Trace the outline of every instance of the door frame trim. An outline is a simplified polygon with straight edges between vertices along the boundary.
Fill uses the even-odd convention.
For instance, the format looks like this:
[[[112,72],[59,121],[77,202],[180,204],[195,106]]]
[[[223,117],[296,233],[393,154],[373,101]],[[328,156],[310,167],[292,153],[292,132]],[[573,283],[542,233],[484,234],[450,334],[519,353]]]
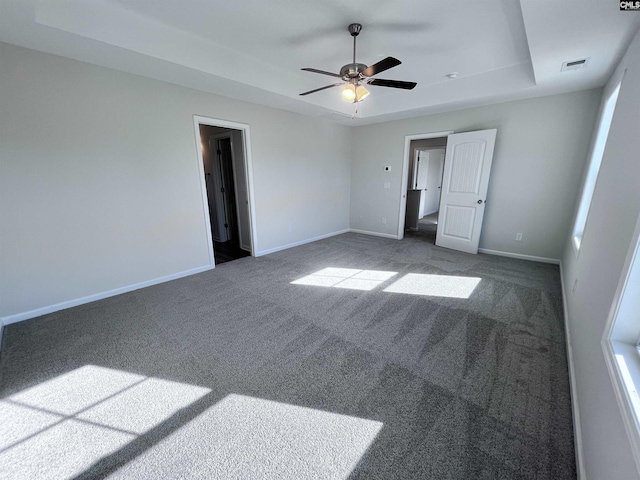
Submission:
[[[400,196],[400,205],[398,219],[398,225],[397,238],[401,241],[404,237],[404,233],[406,209],[406,195],[408,184],[408,168],[410,157],[410,144],[412,140],[420,140],[434,138],[446,137],[451,134],[455,133],[455,131],[451,130],[449,131],[445,131],[408,135],[405,136],[403,161]]]
[[[243,161],[246,172],[246,178],[249,203],[249,225],[251,256],[256,256],[255,253],[258,249],[258,241],[256,225],[257,221],[256,216],[252,159],[251,148],[250,126],[246,124],[208,117],[193,115],[194,128],[202,199],[203,215],[206,227],[206,232],[211,266],[215,265],[212,235],[210,227],[211,223],[208,206],[208,200],[204,172],[202,144],[202,140],[200,133],[199,124],[217,127],[234,129],[242,132],[244,156]]]

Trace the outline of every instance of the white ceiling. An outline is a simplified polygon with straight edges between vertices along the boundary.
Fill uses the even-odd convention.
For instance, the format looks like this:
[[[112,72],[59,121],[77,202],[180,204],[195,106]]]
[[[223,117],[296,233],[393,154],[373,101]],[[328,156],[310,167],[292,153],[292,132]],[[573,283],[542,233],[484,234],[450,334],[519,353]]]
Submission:
[[[0,0],[0,41],[211,92],[309,115],[319,115],[347,125],[360,125],[521,98],[525,98],[603,86],[640,24],[640,13],[619,11],[614,0],[458,0],[454,1],[398,0],[226,0]],[[299,93],[334,83],[338,79],[299,70],[308,67],[335,72],[352,60],[352,40],[346,26],[354,21],[364,25],[358,40],[357,62],[370,65],[390,55],[403,61],[402,65],[377,75],[381,78],[419,82],[412,91],[370,86],[371,95],[359,105],[358,117],[351,119],[354,106],[341,100],[339,87],[300,98]],[[588,65],[579,71],[560,72],[562,62],[590,57]],[[460,77],[450,81],[445,74],[458,71]]]

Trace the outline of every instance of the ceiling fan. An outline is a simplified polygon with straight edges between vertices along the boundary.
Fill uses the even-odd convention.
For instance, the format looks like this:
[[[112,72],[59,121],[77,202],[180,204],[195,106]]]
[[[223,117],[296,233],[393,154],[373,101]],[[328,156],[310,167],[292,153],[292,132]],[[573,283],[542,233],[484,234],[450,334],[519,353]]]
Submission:
[[[347,85],[342,92],[342,99],[351,103],[356,103],[365,99],[370,93],[363,85],[370,85],[396,88],[412,90],[418,83],[402,81],[371,78],[370,77],[394,67],[402,63],[397,59],[392,57],[388,57],[370,66],[356,62],[356,39],[362,28],[362,24],[354,23],[349,25],[348,30],[353,38],[353,63],[348,64],[343,66],[338,74],[312,68],[302,68],[301,70],[330,76],[339,78],[343,81],[337,83],[302,93],[299,95],[303,96],[330,88],[343,85]]]

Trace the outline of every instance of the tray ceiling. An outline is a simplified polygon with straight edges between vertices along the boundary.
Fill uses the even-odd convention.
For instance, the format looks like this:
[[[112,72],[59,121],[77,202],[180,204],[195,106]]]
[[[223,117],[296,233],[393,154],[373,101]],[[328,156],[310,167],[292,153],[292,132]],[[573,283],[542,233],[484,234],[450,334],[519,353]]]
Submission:
[[[309,115],[318,115],[350,126],[427,114],[502,101],[552,94],[603,86],[640,24],[640,14],[619,11],[617,3],[604,0],[465,0],[453,2],[354,0],[347,2],[335,1],[263,0],[206,1],[202,0],[0,0],[0,41],[235,98]],[[404,62],[379,77],[418,82],[418,86],[410,91],[370,86],[371,95],[359,105],[357,118],[351,119],[354,106],[341,100],[338,87],[300,98],[299,93],[333,83],[335,79],[299,70],[306,66],[338,73],[341,66],[351,62],[352,42],[346,27],[354,21],[364,25],[358,40],[357,62],[370,65],[389,55]],[[561,72],[562,62],[590,58],[586,68]],[[457,71],[455,80],[445,76]]]

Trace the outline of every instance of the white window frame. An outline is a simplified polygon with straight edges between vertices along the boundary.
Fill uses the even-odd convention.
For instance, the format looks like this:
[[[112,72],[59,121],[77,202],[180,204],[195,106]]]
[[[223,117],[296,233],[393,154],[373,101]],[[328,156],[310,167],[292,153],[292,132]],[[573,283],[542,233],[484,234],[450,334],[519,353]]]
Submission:
[[[624,423],[638,471],[640,472],[640,354],[638,350],[638,343],[640,336],[640,284],[640,216],[639,216],[625,262],[601,343],[617,401],[621,411]]]
[[[581,197],[572,232],[572,243],[576,256],[578,255],[588,216],[604,152],[605,147],[608,137],[624,73],[623,74],[616,86],[607,97],[601,113],[595,135],[589,163],[585,178]]]

